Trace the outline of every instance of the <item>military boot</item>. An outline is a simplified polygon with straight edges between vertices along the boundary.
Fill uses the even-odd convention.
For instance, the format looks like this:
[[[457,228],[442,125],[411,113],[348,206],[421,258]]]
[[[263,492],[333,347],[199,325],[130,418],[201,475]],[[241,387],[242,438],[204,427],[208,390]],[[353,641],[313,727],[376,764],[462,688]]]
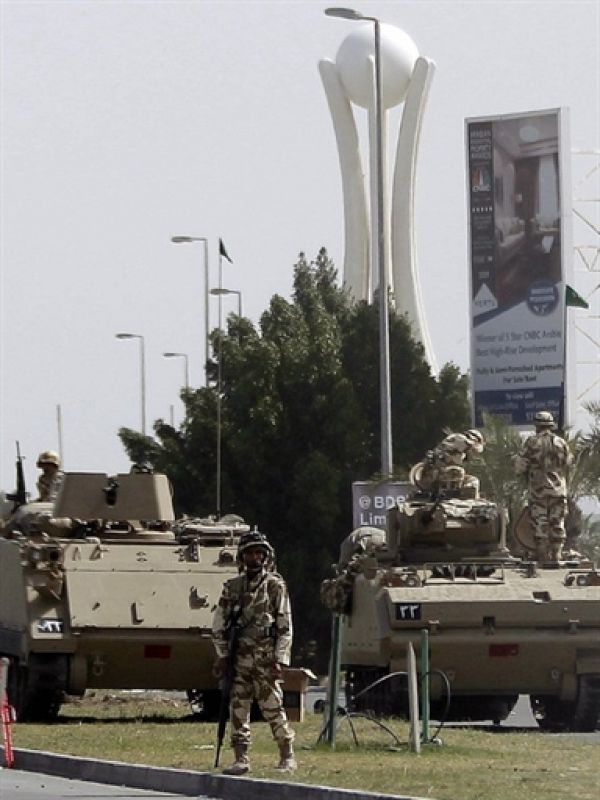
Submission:
[[[236,744],[233,746],[234,754],[234,761],[232,765],[223,769],[223,774],[240,776],[251,771],[251,769],[248,754],[248,744]]]
[[[280,760],[276,768],[276,769],[281,771],[292,772],[297,769],[297,763],[294,754],[292,744],[289,740],[279,744]]]

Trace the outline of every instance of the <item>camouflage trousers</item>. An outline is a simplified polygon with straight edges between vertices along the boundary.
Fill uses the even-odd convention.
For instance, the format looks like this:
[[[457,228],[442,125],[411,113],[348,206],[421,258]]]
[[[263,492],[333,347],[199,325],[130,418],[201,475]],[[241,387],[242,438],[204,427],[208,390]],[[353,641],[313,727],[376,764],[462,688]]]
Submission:
[[[251,740],[250,722],[250,713],[253,700],[256,699],[263,718],[269,723],[274,738],[278,744],[293,743],[294,733],[289,726],[283,704],[282,682],[273,676],[274,649],[272,643],[265,647],[257,643],[254,648],[244,647],[241,642],[236,663],[236,669],[231,691],[230,721],[231,725],[231,746],[238,744],[249,745]]]
[[[552,542],[563,542],[566,538],[564,522],[567,508],[567,497],[534,497],[530,497],[529,506],[530,519],[534,529],[534,535],[536,539]]]

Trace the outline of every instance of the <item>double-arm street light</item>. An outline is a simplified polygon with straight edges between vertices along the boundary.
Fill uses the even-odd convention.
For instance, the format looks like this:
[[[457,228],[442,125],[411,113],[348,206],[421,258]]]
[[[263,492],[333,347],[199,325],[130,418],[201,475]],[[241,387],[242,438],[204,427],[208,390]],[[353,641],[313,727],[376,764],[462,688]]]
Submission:
[[[187,391],[189,388],[189,359],[187,354],[178,352],[164,352],[162,357],[169,358],[180,358],[184,359],[185,387]]]
[[[204,246],[203,248],[204,256],[204,312],[205,334],[205,361],[204,368],[206,373],[207,366],[209,359],[209,270],[208,247],[208,241],[206,237],[184,236],[171,236],[171,242],[176,244],[202,242]]]
[[[324,13],[329,16],[350,20],[374,22],[374,93],[376,164],[376,216],[371,206],[371,217],[376,219],[376,250],[373,254],[374,267],[377,266],[378,282],[380,357],[380,398],[381,420],[381,472],[384,477],[391,475],[393,465],[391,415],[390,365],[388,285],[388,271],[385,258],[384,174],[383,169],[383,114],[380,37],[380,20],[374,17],[364,15],[352,9],[335,7],[325,9]]]
[[[213,296],[237,295],[238,299],[238,316],[241,317],[242,315],[242,296],[240,290],[233,290],[221,287],[210,289],[210,294]]]
[[[123,340],[128,339],[138,339],[140,346],[140,372],[141,394],[141,431],[143,435],[146,435],[146,391],[145,358],[145,349],[144,336],[139,334],[131,333],[119,333],[115,335],[117,339]]]

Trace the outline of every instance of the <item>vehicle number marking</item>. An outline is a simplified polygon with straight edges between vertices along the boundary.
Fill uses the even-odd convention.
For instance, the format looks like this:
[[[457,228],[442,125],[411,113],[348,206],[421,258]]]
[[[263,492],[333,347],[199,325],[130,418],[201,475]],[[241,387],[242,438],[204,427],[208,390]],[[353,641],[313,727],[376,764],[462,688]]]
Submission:
[[[408,604],[396,603],[395,606],[396,620],[421,620],[421,604]]]
[[[54,619],[46,618],[38,620],[37,625],[37,629],[39,633],[63,633],[64,629],[64,623],[62,619]]]

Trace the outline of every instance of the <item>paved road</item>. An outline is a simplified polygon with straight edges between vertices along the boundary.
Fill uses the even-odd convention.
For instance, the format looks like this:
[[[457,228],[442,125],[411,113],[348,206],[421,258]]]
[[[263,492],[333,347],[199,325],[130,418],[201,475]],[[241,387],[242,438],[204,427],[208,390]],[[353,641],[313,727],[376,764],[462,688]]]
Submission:
[[[528,695],[520,695],[517,704],[507,719],[500,723],[500,727],[507,727],[527,729],[537,729],[538,725],[532,713]],[[306,694],[306,709],[309,714],[316,710],[315,703],[323,704],[326,699],[326,689],[319,687],[309,687]],[[447,723],[463,726],[471,724],[475,724],[488,726],[492,724],[491,719],[490,721],[479,723]],[[345,697],[343,692],[340,692],[338,703],[342,706],[345,706]]]
[[[525,695],[520,695],[514,708],[507,718],[498,725],[494,725],[492,720],[472,722],[447,722],[444,727],[448,728],[457,727],[467,727],[488,730],[492,728],[496,731],[525,730],[539,730],[538,724],[532,712],[529,697]],[[546,732],[540,735],[549,736],[562,736],[581,741],[596,743],[600,744],[600,729],[592,733],[552,733]],[[319,687],[310,687],[307,692],[306,703],[307,713],[312,713],[315,702],[323,702],[326,696],[325,691]],[[340,693],[339,704],[345,706],[345,697]],[[431,727],[433,731],[436,727],[437,721],[431,720]]]
[[[106,798],[119,798],[119,800],[137,800],[141,798],[183,798],[183,795],[133,789],[128,787],[114,786],[64,778],[16,770],[0,769],[0,799],[5,800],[38,800],[42,798],[46,800],[70,800]],[[208,800],[207,795],[199,795],[197,800]]]

